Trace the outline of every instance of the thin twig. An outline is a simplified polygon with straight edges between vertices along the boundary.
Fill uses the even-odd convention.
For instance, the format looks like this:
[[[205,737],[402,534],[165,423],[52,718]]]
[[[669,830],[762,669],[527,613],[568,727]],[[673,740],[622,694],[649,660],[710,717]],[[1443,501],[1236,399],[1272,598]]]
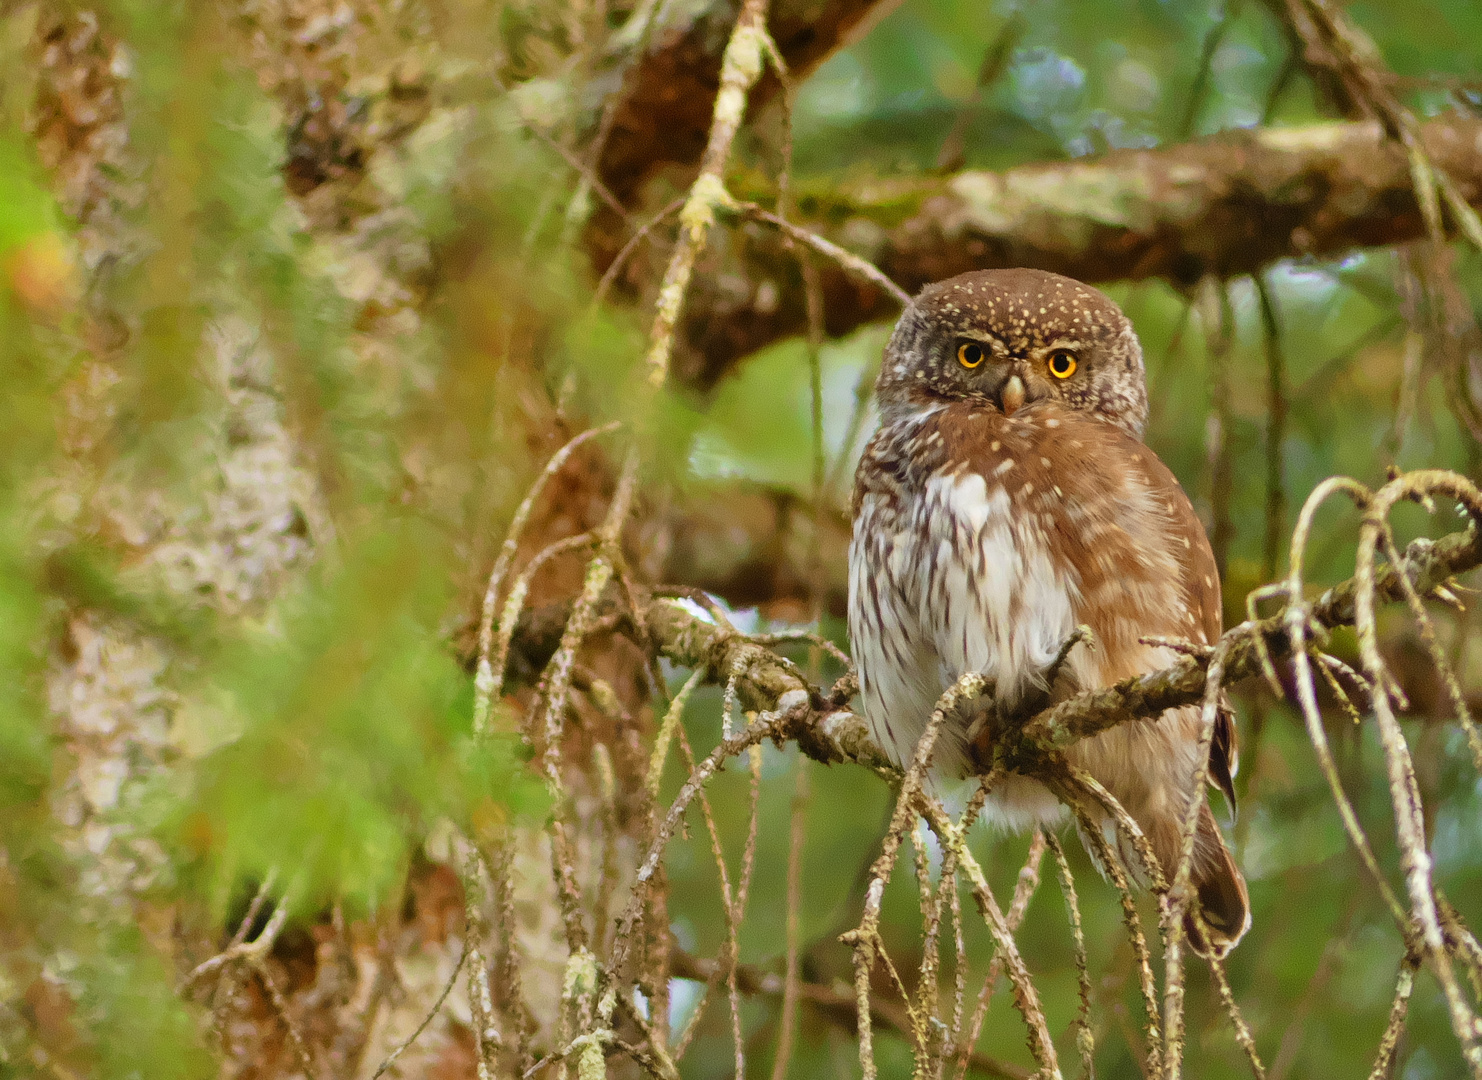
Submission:
[[[667,204],[640,227],[619,251],[602,275],[594,291],[589,310],[594,311],[600,307],[627,260],[649,233],[684,205],[685,197],[681,196]]]
[[[806,819],[810,796],[807,758],[800,753],[796,759],[790,823],[786,889],[785,962],[784,986],[780,1008],[779,1030],[770,1080],[785,1080],[793,1049],[797,1023],[801,950],[802,858],[806,834]]]
[[[249,962],[253,970],[269,993],[275,1011],[285,1027],[299,1057],[305,1076],[310,1080],[316,1080],[312,1053],[298,1025],[291,1015],[288,1003],[263,957],[259,955],[253,957]]]
[[[657,872],[663,852],[689,806],[704,785],[725,760],[774,735],[789,715],[788,710],[759,717],[744,730],[715,748],[692,772],[656,829],[646,854],[636,871],[633,891],[627,905],[617,921],[613,953],[609,965],[612,976],[619,979],[624,978],[632,950],[634,933],[648,890],[648,884]]]
[[[1347,797],[1322,723],[1306,647],[1307,617],[1301,604],[1293,603],[1285,614],[1288,635],[1294,645],[1293,662],[1298,701],[1311,742],[1346,831],[1370,877],[1390,911],[1401,933],[1408,933],[1408,915],[1393,892],[1380,867],[1351,802]],[[1312,522],[1319,507],[1333,494],[1345,493],[1361,507],[1368,506],[1372,493],[1355,481],[1339,477],[1324,481],[1308,497],[1299,515],[1289,550],[1289,574],[1286,591],[1289,597],[1301,597],[1306,545]]]
[[[1228,0],[1217,21],[1205,34],[1194,82],[1187,97],[1185,111],[1177,129],[1179,142],[1187,141],[1192,135],[1207,96],[1214,59],[1233,21],[1239,12],[1239,0]]]
[[[287,919],[289,907],[287,894],[278,901],[272,915],[257,936],[251,942],[244,939],[261,906],[258,897],[265,898],[276,877],[276,869],[270,871],[228,947],[216,955],[199,964],[189,972],[177,987],[177,993],[183,994],[200,979],[237,961],[253,962],[271,950]]]
[[[1070,865],[1058,840],[1053,834],[1044,834],[1055,859],[1070,921],[1078,976],[1079,1008],[1073,1025],[1076,1035],[1076,1045],[1081,1058],[1083,1075],[1088,1080],[1094,1080],[1094,1039],[1089,1020],[1091,993],[1089,967],[1079,905]]]
[[[706,673],[703,668],[693,671],[672,699],[656,734],[647,774],[646,784],[650,800],[656,804],[669,747],[680,722],[683,711],[693,690],[704,680]]]
[[[1482,1037],[1477,1020],[1458,983],[1443,939],[1431,875],[1431,860],[1426,847],[1424,823],[1409,750],[1386,691],[1388,673],[1379,651],[1375,618],[1374,561],[1377,548],[1387,528],[1388,512],[1395,502],[1422,494],[1440,494],[1466,503],[1474,518],[1482,516],[1482,495],[1462,477],[1438,471],[1420,471],[1396,479],[1377,492],[1363,519],[1355,569],[1360,586],[1356,598],[1356,625],[1364,669],[1376,686],[1373,704],[1384,751],[1396,821],[1396,832],[1411,906],[1430,965],[1444,993],[1452,1025],[1474,1077],[1482,1077]]]
[[[935,168],[940,172],[956,172],[965,164],[967,135],[970,129],[974,111],[984,94],[1005,72],[1017,46],[1028,28],[1028,21],[1022,12],[1016,11],[1009,16],[993,42],[985,49],[973,90],[967,99],[959,105],[952,127],[939,149]]]
[[[567,810],[561,760],[566,702],[577,654],[601,597],[613,576],[621,529],[628,516],[636,491],[639,461],[636,448],[628,448],[616,490],[598,534],[599,552],[588,566],[582,589],[563,631],[561,642],[544,673],[544,743],[541,755],[541,769],[554,806],[549,832],[558,897],[569,948],[573,957],[587,947],[587,932],[580,908],[580,894],[575,878],[575,866],[565,819]]]
[[[459,974],[462,970],[468,958],[469,950],[465,947],[460,953],[459,958],[437,998],[415,1030],[389,1053],[372,1075],[371,1080],[378,1080],[407,1049],[411,1047],[438,1015],[456,983]]]
[[[1210,749],[1219,708],[1230,637],[1221,640],[1210,660],[1206,676],[1206,688],[1200,723],[1200,736],[1195,753],[1196,766],[1190,789],[1189,804],[1181,824],[1181,852],[1169,893],[1164,902],[1164,1069],[1168,1080],[1177,1080],[1181,1075],[1184,1025],[1184,971],[1182,957],[1185,912],[1199,903],[1192,893],[1191,876],[1199,818],[1206,811],[1204,791],[1208,770]],[[1206,936],[1204,945],[1214,955],[1214,941]]]
[[[675,333],[695,263],[706,242],[717,209],[732,201],[725,188],[723,175],[734,140],[744,118],[748,93],[762,72],[765,53],[767,0],[745,0],[724,52],[711,126],[698,177],[693,183],[680,214],[681,230],[660,286],[646,363],[651,385],[660,387],[667,381]]]
[[[1246,1054],[1255,1080],[1267,1080],[1267,1075],[1258,1053],[1253,1036],[1234,997],[1222,960],[1212,950],[1206,958],[1217,993],[1230,1019],[1238,1042]],[[1210,940],[1209,932],[1203,921],[1202,913],[1196,909],[1194,913],[1206,941]]]
[[[1225,579],[1229,547],[1235,533],[1231,511],[1233,492],[1233,459],[1230,427],[1232,418],[1230,369],[1236,330],[1228,283],[1210,278],[1206,285],[1206,302],[1202,313],[1205,320],[1210,384],[1210,411],[1207,419],[1206,434],[1212,527],[1209,537],[1220,579]]]
[[[846,271],[878,287],[905,308],[911,301],[910,295],[872,263],[807,229],[786,220],[753,203],[740,202],[726,208],[736,210],[751,218],[774,226],[787,236],[804,244],[833,261]]]
[[[1286,366],[1280,321],[1273,292],[1264,274],[1255,274],[1254,279],[1263,320],[1267,366],[1267,423],[1265,443],[1266,461],[1265,531],[1263,547],[1263,581],[1273,580],[1278,570],[1278,553],[1285,530],[1286,498],[1284,483],[1284,444],[1287,415]]]
[[[465,938],[464,949],[467,957],[470,1018],[473,1026],[478,1075],[478,1080],[493,1080],[498,1039],[493,1024],[493,1003],[488,978],[487,960],[484,952],[483,881],[476,848],[470,843],[465,854],[462,878],[464,889]]]
[[[1407,952],[1400,965],[1395,994],[1373,1067],[1369,1075],[1369,1080],[1389,1080],[1393,1076],[1395,1057],[1404,1028],[1414,984],[1414,978],[1420,964],[1420,958],[1413,953]]]
[[[918,743],[899,790],[880,854],[871,868],[864,907],[859,926],[840,937],[853,949],[859,1037],[859,1054],[865,1080],[874,1080],[876,1073],[869,1001],[870,974],[882,950],[878,929],[885,886],[895,864],[900,844],[917,812],[916,803],[929,768],[936,741],[947,716],[961,703],[981,696],[990,684],[980,675],[971,673],[963,676],[940,697]]]
[[[1119,895],[1128,936],[1138,968],[1139,986],[1145,1012],[1146,1034],[1146,1055],[1145,1072],[1152,1077],[1161,1074],[1163,1055],[1163,1037],[1160,1025],[1155,980],[1152,967],[1150,950],[1124,864],[1117,848],[1108,843],[1096,821],[1077,803],[1071,803],[1079,821],[1083,840],[1088,841],[1093,854],[1106,875],[1110,878]]]
[[[968,1067],[969,1057],[977,1043],[1002,967],[1002,956],[996,952],[992,958],[970,1022],[964,1036],[955,1023],[953,1033],[957,1049],[956,1080],[964,1080]],[[1031,841],[1025,862],[1016,878],[1015,888],[1006,920],[1011,934],[1017,932],[1040,880],[1040,865],[1046,842],[1044,835],[1037,831]],[[961,827],[965,833],[971,824],[967,817],[974,816],[971,805]],[[979,794],[987,794],[987,779],[978,788]]]
[[[487,584],[482,604],[478,638],[479,650],[475,681],[475,697],[473,727],[476,734],[486,730],[494,685],[494,677],[491,661],[495,614],[500,589],[516,553],[522,533],[535,503],[547,483],[564,465],[574,451],[591,438],[616,430],[620,423],[615,422],[580,433],[556,452],[533,483],[515,512]]]
[[[512,641],[535,575],[550,561],[558,556],[590,547],[597,538],[591,533],[582,533],[553,542],[537,553],[522,570],[511,586],[499,618],[493,655],[489,662],[491,678],[488,688],[488,709],[501,694]]]
[[[921,801],[928,819],[942,844],[953,848],[971,886],[975,900],[1004,959],[1015,1003],[1029,1030],[1029,1050],[1043,1073],[1056,1079],[1061,1076],[1056,1052],[1036,990],[1001,911],[982,871],[966,845],[963,835],[934,798],[923,797]]]

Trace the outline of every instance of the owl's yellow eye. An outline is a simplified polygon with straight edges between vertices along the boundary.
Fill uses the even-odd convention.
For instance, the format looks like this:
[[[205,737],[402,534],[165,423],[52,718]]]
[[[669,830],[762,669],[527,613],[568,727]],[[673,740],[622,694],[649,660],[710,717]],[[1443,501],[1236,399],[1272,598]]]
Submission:
[[[1073,375],[1077,369],[1078,363],[1074,353],[1065,349],[1058,349],[1051,353],[1048,362],[1049,373],[1058,379],[1066,379]]]
[[[964,342],[958,346],[957,356],[963,367],[970,369],[975,368],[981,364],[985,358],[985,353],[981,345],[973,342]]]

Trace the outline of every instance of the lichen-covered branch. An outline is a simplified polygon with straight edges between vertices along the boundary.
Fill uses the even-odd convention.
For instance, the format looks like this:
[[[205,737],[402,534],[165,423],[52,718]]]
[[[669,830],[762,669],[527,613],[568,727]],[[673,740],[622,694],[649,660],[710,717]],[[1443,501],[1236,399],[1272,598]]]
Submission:
[[[724,173],[735,137],[745,116],[749,92],[762,72],[768,44],[765,25],[767,0],[746,0],[735,22],[724,53],[709,135],[698,175],[680,211],[681,233],[661,283],[646,364],[651,384],[661,387],[667,379],[673,339],[698,254],[704,249],[708,231],[713,226],[717,209],[731,202],[724,186]]]
[[[1374,120],[1241,130],[1156,149],[1118,151],[1096,158],[1028,165],[1002,172],[966,171],[950,175],[877,180],[796,193],[801,223],[861,255],[907,290],[972,269],[1022,265],[1058,272],[1086,282],[1156,278],[1192,284],[1209,274],[1229,276],[1253,272],[1282,257],[1337,255],[1354,248],[1402,243],[1426,235],[1425,214],[1415,194],[1410,157]],[[739,358],[774,340],[802,331],[805,315],[795,261],[769,229],[750,225],[741,245],[745,260],[714,268],[691,294],[683,332],[689,351],[682,373],[695,384],[711,385]],[[1417,142],[1438,172],[1450,177],[1461,203],[1482,204],[1482,119],[1448,115],[1417,125]],[[894,316],[894,300],[832,265],[820,267],[829,334],[840,335],[865,322]],[[736,196],[764,200],[769,193],[737,190]]]
[[[1062,749],[1089,735],[1134,718],[1155,716],[1169,708],[1194,704],[1202,699],[1208,655],[1189,655],[1167,669],[1123,681],[1103,690],[1082,693],[1048,710],[1024,724],[1016,751],[1028,758]],[[1475,528],[1430,541],[1416,541],[1404,556],[1404,571],[1422,596],[1445,583],[1449,578],[1482,564],[1482,539]],[[1279,617],[1257,623],[1254,633],[1244,634],[1230,645],[1226,666],[1226,684],[1257,674],[1261,668],[1255,641],[1258,634],[1275,659],[1289,655],[1289,642]],[[1326,628],[1353,624],[1355,616],[1356,578],[1327,590],[1310,608],[1313,621]],[[1375,595],[1377,600],[1396,601],[1404,598],[1398,570],[1387,565],[1375,574]]]
[[[692,668],[705,667],[714,673],[745,671],[737,686],[746,707],[760,711],[791,708],[807,702],[812,708],[787,720],[786,731],[811,758],[827,763],[851,761],[878,771],[894,771],[890,762],[872,741],[863,719],[848,711],[845,701],[829,699],[811,686],[796,666],[731,629],[719,625],[674,600],[657,596],[646,605],[644,622],[664,656],[676,664]],[[1041,766],[1078,740],[1132,719],[1154,717],[1171,708],[1199,703],[1204,696],[1208,655],[1187,655],[1169,667],[1098,690],[1083,692],[1030,718],[1003,740],[999,752],[1006,765],[1030,770]],[[1423,596],[1455,576],[1482,564],[1482,539],[1474,528],[1411,544],[1404,557],[1404,571]],[[1311,620],[1327,629],[1354,623],[1357,582],[1351,579],[1327,590],[1310,607]],[[1259,673],[1260,665],[1253,634],[1242,633],[1229,644],[1224,682],[1229,684]],[[1279,659],[1289,654],[1288,634],[1279,616],[1255,624],[1272,657]],[[1386,565],[1375,574],[1375,599],[1394,602],[1405,598],[1397,569]]]

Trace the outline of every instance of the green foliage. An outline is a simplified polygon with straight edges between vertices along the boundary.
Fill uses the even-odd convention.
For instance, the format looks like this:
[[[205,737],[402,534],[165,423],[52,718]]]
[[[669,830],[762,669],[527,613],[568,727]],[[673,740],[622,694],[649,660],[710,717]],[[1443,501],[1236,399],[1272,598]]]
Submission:
[[[294,901],[313,907],[340,899],[367,913],[394,895],[413,847],[440,815],[476,834],[474,819],[494,798],[510,812],[531,812],[543,802],[538,784],[521,768],[508,735],[477,743],[471,734],[472,684],[439,639],[438,621],[446,606],[446,571],[436,557],[436,538],[415,523],[385,519],[370,536],[350,547],[346,561],[283,602],[241,642],[223,648],[209,670],[218,714],[188,718],[191,740],[204,749],[188,790],[176,790],[179,774],[167,781],[163,830],[175,840],[188,876],[198,877],[222,914],[234,886],[276,870],[293,883]]]
[[[104,16],[128,44],[133,142],[150,166],[140,186],[121,176],[114,265],[91,279],[93,310],[119,312],[123,343],[103,366],[89,360],[75,301],[79,257],[26,137],[0,131],[0,371],[0,668],[0,1076],[25,1063],[63,1075],[180,1077],[212,1074],[198,1013],[178,993],[177,957],[143,929],[130,904],[183,904],[220,926],[232,894],[276,868],[296,911],[339,903],[354,916],[372,915],[395,899],[427,831],[444,818],[478,836],[497,822],[545,812],[545,799],[506,733],[476,742],[470,729],[472,682],[448,642],[455,550],[427,513],[397,503],[393,424],[349,350],[353,315],[283,186],[282,112],[218,47],[221,27],[204,9],[121,4]],[[217,476],[209,496],[227,501],[218,467],[234,446],[290,423],[303,436],[332,496],[334,517],[319,566],[267,604],[249,598],[227,619],[215,602],[221,566],[199,561],[183,568],[197,585],[181,588],[180,568],[140,559],[139,542],[93,514],[68,467],[90,378],[105,372],[119,380],[105,439],[85,451],[103,484],[135,482],[163,502],[200,500],[201,475]],[[58,800],[75,799],[73,744],[86,756],[98,749],[57,726],[54,657],[83,615],[170,649],[168,738],[126,747],[133,773],[115,802],[87,809],[107,840],[106,873],[140,875],[137,899],[115,894],[57,814]],[[242,350],[271,349],[290,402],[264,395],[235,407],[252,372],[215,370],[201,352],[215,328],[234,319],[254,329]],[[422,227],[451,222],[451,166],[467,149],[456,140],[407,170]],[[285,544],[305,530],[303,500],[290,496]],[[36,12],[7,16],[6,32],[23,35]],[[215,511],[210,501],[186,511],[187,524]]]

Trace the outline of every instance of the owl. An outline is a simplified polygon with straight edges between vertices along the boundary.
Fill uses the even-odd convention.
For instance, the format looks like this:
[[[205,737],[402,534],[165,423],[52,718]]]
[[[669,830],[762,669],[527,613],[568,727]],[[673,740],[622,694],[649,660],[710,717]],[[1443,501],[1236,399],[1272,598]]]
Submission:
[[[1179,658],[1173,650],[1139,641],[1153,636],[1213,644],[1221,632],[1221,591],[1216,566],[1204,529],[1174,475],[1141,440],[1149,409],[1141,349],[1129,320],[1105,294],[1065,277],[1028,268],[972,272],[926,287],[906,309],[889,340],[876,387],[880,424],[856,470],[849,566],[849,625],[865,716],[877,741],[898,763],[908,763],[940,695],[967,672],[993,678],[999,708],[1034,700],[1054,701],[1167,666]],[[1201,802],[1191,879],[1212,940],[1190,936],[1194,948],[1224,956],[1250,926],[1247,889],[1202,792],[1193,790],[1200,728],[1197,706],[1114,727],[1071,748],[1067,757],[1111,790],[1138,823],[1170,875],[1179,857],[1181,826],[1193,797]],[[990,794],[984,814],[1003,827],[1020,830],[1064,821],[1065,807],[1036,779],[1010,774]],[[969,776],[983,756],[967,717],[948,720],[938,739],[933,765],[940,774]],[[1231,802],[1236,755],[1233,717],[1222,708],[1211,748],[1209,775]],[[1045,685],[1060,648],[1082,623],[1095,632],[1094,646],[1078,645]],[[1116,844],[1110,819],[1096,824]]]

